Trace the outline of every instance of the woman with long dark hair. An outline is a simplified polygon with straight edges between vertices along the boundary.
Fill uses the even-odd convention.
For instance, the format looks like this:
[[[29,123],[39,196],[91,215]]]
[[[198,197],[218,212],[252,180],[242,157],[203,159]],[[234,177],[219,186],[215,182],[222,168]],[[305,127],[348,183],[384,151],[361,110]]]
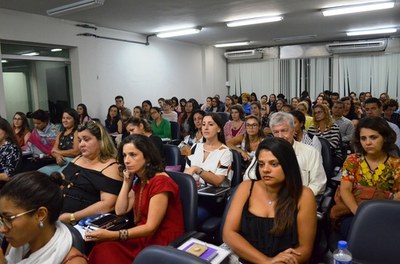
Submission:
[[[226,219],[223,230],[223,240],[240,259],[241,263],[306,263],[311,256],[317,225],[315,197],[311,189],[302,185],[300,170],[294,150],[291,144],[282,138],[268,138],[259,144],[256,154],[257,159],[256,166],[257,181],[245,181],[240,184],[233,197]]]
[[[79,116],[79,124],[83,124],[91,120],[91,118],[88,113],[87,106],[85,104],[81,103],[77,105],[77,109],[76,110]]]
[[[57,183],[50,177],[42,173],[35,171],[31,171],[16,175],[10,180],[0,192],[0,231],[5,237],[9,243],[9,249],[5,258],[2,251],[0,249],[0,263],[54,263],[83,264],[87,263],[86,258],[81,252],[73,246],[73,239],[70,231],[67,226],[57,220],[62,209],[63,197],[60,189]]]
[[[124,139],[119,148],[119,162],[122,167],[124,178],[122,187],[119,194],[115,208],[116,214],[121,215],[134,211],[132,215],[135,226],[131,228],[117,231],[112,231],[101,229],[86,233],[86,239],[90,241],[105,241],[96,245],[93,249],[89,257],[89,263],[125,263],[131,263],[140,251],[146,247],[152,245],[167,245],[179,236],[184,232],[183,214],[179,192],[179,188],[176,183],[172,180],[164,170],[161,157],[158,153],[148,137],[144,135],[131,135]]]
[[[11,176],[12,176],[16,173],[21,157],[21,149],[18,143],[13,130],[10,125],[6,119],[0,117],[0,186],[2,186],[4,182],[9,180]]]
[[[31,134],[31,130],[29,126],[28,120],[25,114],[21,112],[16,112],[13,117],[13,129],[18,143],[21,148],[25,147],[26,144]]]

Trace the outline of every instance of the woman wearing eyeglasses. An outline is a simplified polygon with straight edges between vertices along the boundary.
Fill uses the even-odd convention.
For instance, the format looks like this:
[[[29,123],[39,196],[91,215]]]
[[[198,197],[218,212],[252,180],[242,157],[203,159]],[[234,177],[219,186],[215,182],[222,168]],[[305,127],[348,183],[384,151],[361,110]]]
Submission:
[[[21,148],[23,148],[26,144],[31,134],[29,124],[27,118],[25,114],[21,112],[17,112],[14,114],[13,121],[13,129],[17,139],[17,141]]]
[[[75,264],[83,264],[87,263],[86,258],[82,253],[72,246],[72,236],[69,229],[59,221],[57,221],[62,208],[63,198],[59,186],[53,181],[51,177],[36,171],[32,171],[16,175],[10,180],[0,192],[0,230],[9,244],[10,247],[6,258],[0,249],[0,263],[39,264],[58,264],[62,263]]]
[[[84,125],[78,127],[78,133],[79,147],[81,154],[72,161],[63,171],[65,178],[66,185],[63,189],[64,201],[63,212],[60,216],[60,220],[66,223],[73,223],[87,217],[101,213],[106,213],[114,210],[117,197],[122,184],[122,179],[119,174],[118,165],[116,160],[117,152],[113,143],[110,137],[102,125],[94,121],[90,121]]]
[[[166,119],[163,118],[161,109],[158,107],[152,107],[150,111],[150,114],[152,118],[151,124],[153,133],[161,138],[171,138],[171,126],[170,122]]]
[[[246,118],[245,122],[246,130],[245,134],[239,135],[227,141],[228,147],[237,151],[240,153],[245,164],[249,163],[253,159],[255,152],[259,144],[264,138],[264,134],[262,128],[260,119],[255,116],[251,115]]]

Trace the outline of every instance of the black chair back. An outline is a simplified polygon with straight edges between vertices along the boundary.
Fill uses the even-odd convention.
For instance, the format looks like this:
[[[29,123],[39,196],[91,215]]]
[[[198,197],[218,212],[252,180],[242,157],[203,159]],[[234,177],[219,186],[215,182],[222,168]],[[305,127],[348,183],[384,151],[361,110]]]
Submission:
[[[181,167],[181,171],[183,171],[185,166],[185,160],[182,156],[178,147],[178,146],[170,144],[164,144],[163,150],[164,152],[164,157],[165,165],[168,166],[175,166],[180,165]]]
[[[232,188],[238,185],[242,182],[243,179],[242,174],[241,156],[239,152],[235,150],[231,149],[232,154],[233,156],[233,160],[231,168],[232,168],[233,172],[233,176],[231,182],[231,186]]]
[[[171,139],[174,140],[180,139],[180,127],[179,123],[175,122],[170,121],[172,122],[170,122],[171,126]]]
[[[167,172],[170,177],[176,182],[179,187],[181,202],[182,202],[183,216],[184,218],[185,232],[194,231],[197,226],[197,215],[198,201],[197,186],[195,181],[193,177],[187,174],[180,172]]]
[[[334,172],[333,155],[332,150],[330,146],[330,144],[328,140],[322,137],[318,137],[321,143],[321,153],[323,162],[323,166],[327,177],[328,183],[329,184],[331,178],[334,177]]]
[[[67,226],[71,233],[73,241],[72,244],[72,246],[79,250],[81,253],[85,254],[85,242],[80,232],[75,228],[72,225],[68,224],[64,224]]]
[[[224,126],[229,120],[229,113],[225,112],[216,112],[221,118]]]
[[[147,247],[138,254],[133,263],[134,264],[147,264],[151,263],[174,264],[185,264],[189,263],[194,264],[205,264],[210,263],[200,258],[180,250],[171,247],[167,247],[155,245]]]
[[[349,232],[348,239],[349,250],[352,254],[354,262],[361,263],[381,263],[390,264],[399,263],[399,250],[400,248],[398,244],[400,240],[400,201],[382,200],[365,201],[360,205],[355,215]]]

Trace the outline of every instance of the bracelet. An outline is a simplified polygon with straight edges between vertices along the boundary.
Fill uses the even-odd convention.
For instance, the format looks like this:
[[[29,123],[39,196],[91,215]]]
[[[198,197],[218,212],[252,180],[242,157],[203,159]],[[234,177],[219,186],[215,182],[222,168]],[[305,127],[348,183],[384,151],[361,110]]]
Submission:
[[[71,224],[75,224],[76,222],[76,220],[73,212],[72,214],[71,212],[70,217],[70,222]]]
[[[128,230],[126,229],[121,229],[123,230],[119,230],[119,240],[124,241],[128,239]]]
[[[200,170],[198,173],[199,176],[201,176],[201,175],[204,171],[201,167]]]

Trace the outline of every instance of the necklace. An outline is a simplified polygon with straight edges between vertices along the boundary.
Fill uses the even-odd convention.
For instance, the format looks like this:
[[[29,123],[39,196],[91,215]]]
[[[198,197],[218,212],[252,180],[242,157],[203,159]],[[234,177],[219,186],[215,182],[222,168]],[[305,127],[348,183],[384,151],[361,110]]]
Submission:
[[[147,182],[141,182],[141,185],[139,195],[139,199],[137,209],[138,210],[134,211],[134,223],[135,225],[139,222],[141,214],[141,203],[143,190],[146,183]]]

